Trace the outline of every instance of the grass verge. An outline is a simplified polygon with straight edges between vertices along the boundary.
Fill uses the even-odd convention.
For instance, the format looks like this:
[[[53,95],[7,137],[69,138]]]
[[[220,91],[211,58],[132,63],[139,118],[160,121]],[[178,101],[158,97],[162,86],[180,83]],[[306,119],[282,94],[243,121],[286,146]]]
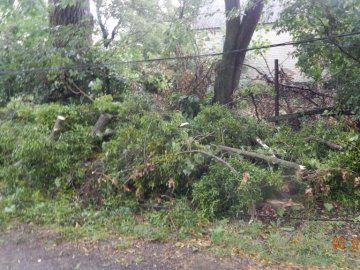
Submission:
[[[186,200],[180,199],[170,208],[165,211],[158,211],[152,210],[140,211],[131,206],[122,205],[98,208],[90,206],[86,207],[74,198],[73,194],[63,195],[51,200],[42,197],[40,193],[27,189],[20,189],[14,194],[0,197],[0,231],[5,231],[18,223],[32,223],[38,225],[50,225],[63,235],[63,240],[70,241],[81,239],[101,240],[116,236],[127,236],[148,241],[174,241],[185,244],[191,245],[194,250],[204,249],[215,253],[220,256],[247,256],[270,263],[293,263],[309,267],[315,266],[330,269],[355,269],[360,263],[360,250],[351,250],[351,234],[356,235],[360,230],[360,226],[355,224],[351,225],[337,222],[283,222],[279,221],[263,223],[258,221],[250,225],[243,221],[237,221],[221,220],[210,222],[203,217],[201,212],[191,209]],[[345,250],[337,251],[333,250],[332,236],[344,234],[347,238],[347,245]],[[127,245],[117,247],[122,250],[127,248]],[[114,205],[111,201],[110,205]]]

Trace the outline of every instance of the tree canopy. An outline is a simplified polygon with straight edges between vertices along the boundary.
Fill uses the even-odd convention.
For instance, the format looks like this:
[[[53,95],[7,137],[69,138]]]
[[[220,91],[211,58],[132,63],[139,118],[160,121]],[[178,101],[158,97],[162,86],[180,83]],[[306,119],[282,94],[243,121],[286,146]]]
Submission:
[[[360,16],[359,1],[355,0],[324,0],[320,1],[312,0],[284,0],[285,8],[277,25],[278,32],[289,32],[292,36],[294,41],[313,39],[323,37],[328,37],[325,41],[306,43],[296,45],[296,50],[295,55],[298,59],[298,64],[304,73],[325,87],[336,89],[338,102],[341,106],[354,111],[360,118],[360,79],[359,75],[360,69]],[[344,34],[353,34],[353,35],[338,37]]]

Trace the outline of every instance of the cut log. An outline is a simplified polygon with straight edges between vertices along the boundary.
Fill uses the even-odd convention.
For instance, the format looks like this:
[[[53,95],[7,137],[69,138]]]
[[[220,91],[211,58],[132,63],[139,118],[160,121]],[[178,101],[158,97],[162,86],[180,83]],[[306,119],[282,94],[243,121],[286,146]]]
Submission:
[[[278,157],[268,156],[264,155],[239,149],[220,145],[216,145],[216,147],[221,151],[232,152],[246,157],[255,159],[274,164],[287,168],[294,169],[297,171],[302,171],[306,170],[306,167],[293,162],[288,161],[277,158]]]
[[[51,140],[58,140],[60,136],[61,129],[64,123],[66,118],[62,116],[58,115],[53,128],[51,133],[49,137],[50,137]]]
[[[111,114],[105,113],[103,114],[101,114],[93,128],[91,132],[91,135],[94,137],[98,135],[100,135],[101,136],[105,129],[107,125],[113,117]]]

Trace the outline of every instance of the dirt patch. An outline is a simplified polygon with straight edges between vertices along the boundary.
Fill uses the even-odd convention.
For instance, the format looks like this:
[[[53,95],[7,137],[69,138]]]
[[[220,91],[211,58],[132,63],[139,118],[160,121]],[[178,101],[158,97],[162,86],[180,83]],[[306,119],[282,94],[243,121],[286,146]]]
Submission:
[[[120,238],[108,240],[97,241],[83,240],[71,242],[67,241],[63,241],[61,235],[53,230],[31,226],[20,226],[0,235],[0,269],[7,270],[21,270],[25,269],[30,270],[71,270],[126,269],[202,269],[206,270],[231,269],[262,269],[267,268],[262,265],[244,256],[237,256],[229,258],[224,258],[216,256],[206,251],[197,248],[193,245],[181,243],[162,243],[136,240],[128,238]],[[197,242],[198,246],[207,245],[207,243]]]
[[[241,259],[234,261],[228,261],[200,251],[170,243],[143,242],[120,238],[103,241],[97,241],[83,240],[72,243],[62,240],[61,236],[50,229],[38,228],[31,226],[20,226],[4,234],[0,238],[0,269],[23,270],[41,270],[62,269],[66,270],[83,269],[89,270],[106,269],[204,269],[209,270],[214,269],[248,269],[251,264],[248,259]]]

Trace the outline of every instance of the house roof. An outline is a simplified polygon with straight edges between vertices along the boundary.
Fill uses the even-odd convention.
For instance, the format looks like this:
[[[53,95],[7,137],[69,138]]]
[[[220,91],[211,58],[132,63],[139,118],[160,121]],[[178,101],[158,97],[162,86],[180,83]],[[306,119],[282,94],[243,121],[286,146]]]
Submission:
[[[193,28],[198,30],[205,29],[211,29],[224,27],[226,22],[225,7],[224,0],[208,0],[205,4],[200,10],[199,14]],[[273,23],[278,19],[279,15],[283,8],[282,7],[278,0],[269,0],[264,9],[262,17],[260,22],[265,24],[266,23]],[[241,1],[241,6],[245,8],[248,1]]]

